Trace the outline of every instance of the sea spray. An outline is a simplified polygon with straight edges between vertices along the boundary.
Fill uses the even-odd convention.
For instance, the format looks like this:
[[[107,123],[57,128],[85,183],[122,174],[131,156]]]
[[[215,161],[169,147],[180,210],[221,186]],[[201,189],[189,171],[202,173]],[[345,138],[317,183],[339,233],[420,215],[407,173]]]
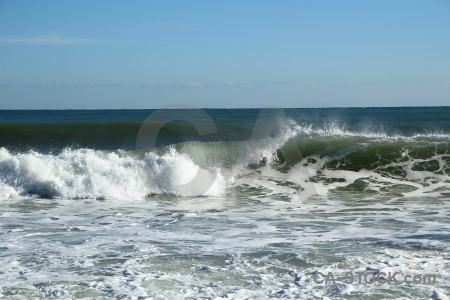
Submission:
[[[153,153],[146,153],[141,159],[119,152],[105,152],[89,149],[65,149],[59,155],[43,154],[33,152],[13,154],[4,148],[0,148],[0,168],[2,191],[6,196],[27,195],[34,195],[42,197],[78,199],[83,198],[120,199],[141,199],[150,194],[173,194],[183,196],[191,196],[200,195],[195,187],[188,189],[178,189],[179,185],[189,181],[197,172],[199,168],[190,158],[173,150],[163,155],[159,156]],[[210,195],[217,195],[223,192],[224,180],[218,168],[210,168],[205,170],[205,174],[216,177],[214,184],[203,194]]]

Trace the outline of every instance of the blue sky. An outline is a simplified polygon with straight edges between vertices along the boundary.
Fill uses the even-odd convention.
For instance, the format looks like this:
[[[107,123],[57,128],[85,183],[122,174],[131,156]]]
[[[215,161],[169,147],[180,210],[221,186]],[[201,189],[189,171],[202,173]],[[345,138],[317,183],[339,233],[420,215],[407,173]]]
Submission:
[[[450,0],[305,1],[105,1],[46,1],[0,0],[0,109],[158,108],[173,104],[186,104],[202,107],[259,107],[268,106],[301,107],[450,105]]]

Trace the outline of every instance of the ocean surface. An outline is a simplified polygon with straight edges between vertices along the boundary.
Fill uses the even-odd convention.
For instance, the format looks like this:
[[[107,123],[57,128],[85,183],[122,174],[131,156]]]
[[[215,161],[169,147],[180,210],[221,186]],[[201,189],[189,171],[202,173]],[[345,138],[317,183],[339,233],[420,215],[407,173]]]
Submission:
[[[159,110],[5,110],[0,113],[0,295],[7,299],[202,299],[449,299],[450,289],[450,107],[288,109],[198,109],[185,107]]]

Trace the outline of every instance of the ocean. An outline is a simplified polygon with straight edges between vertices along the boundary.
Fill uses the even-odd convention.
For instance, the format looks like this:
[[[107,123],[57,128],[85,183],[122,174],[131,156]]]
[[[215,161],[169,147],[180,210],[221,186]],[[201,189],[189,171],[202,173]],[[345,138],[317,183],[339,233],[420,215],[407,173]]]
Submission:
[[[0,110],[0,296],[9,299],[319,299],[448,299],[450,292],[450,107],[345,108],[289,109],[276,108],[250,109],[200,109],[184,106],[155,110]]]

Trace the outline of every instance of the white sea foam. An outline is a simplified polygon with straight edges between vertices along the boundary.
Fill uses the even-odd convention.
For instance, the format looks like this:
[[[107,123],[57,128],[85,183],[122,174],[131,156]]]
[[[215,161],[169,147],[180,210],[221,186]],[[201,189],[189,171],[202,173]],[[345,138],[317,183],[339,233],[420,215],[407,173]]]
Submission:
[[[415,133],[408,135],[393,133],[389,133],[379,126],[375,127],[373,126],[357,130],[351,130],[347,124],[335,121],[330,121],[320,125],[308,123],[298,123],[292,120],[288,120],[291,128],[301,135],[314,135],[325,136],[348,137],[360,137],[395,140],[407,140],[421,138],[450,138],[450,136],[447,132],[432,131],[421,133]]]
[[[139,157],[135,153],[98,151],[86,149],[67,149],[58,154],[15,153],[0,147],[0,222],[2,269],[0,273],[0,297],[19,299],[51,298],[58,299],[86,298],[173,299],[196,298],[221,299],[262,299],[271,298],[324,299],[360,298],[363,294],[386,299],[447,299],[450,274],[448,266],[450,219],[448,153],[429,153],[418,158],[406,150],[398,160],[362,169],[326,166],[334,159],[340,159],[342,152],[331,151],[334,157],[313,153],[291,165],[276,162],[275,151],[302,131],[291,128],[277,130],[273,136],[260,135],[241,144],[230,170],[225,170],[220,162],[204,158],[211,145],[194,143],[191,149],[195,155],[181,146],[179,151],[169,150],[165,154],[147,153]],[[349,284],[343,283],[317,284],[312,277],[317,271],[324,273],[331,272],[342,275],[347,272],[399,272],[399,280],[406,275],[436,274],[437,284]],[[337,125],[321,135],[359,135]],[[71,201],[75,198],[126,199],[130,201],[99,201],[91,199]],[[434,169],[413,167],[421,163],[433,163]],[[62,198],[57,200],[28,197],[34,195]],[[208,197],[172,197],[165,194],[188,196],[203,195]],[[158,194],[149,201],[140,200],[150,194]],[[386,168],[398,169],[403,172],[388,172]]]
[[[210,195],[218,195],[224,192],[225,181],[218,168],[201,169],[187,156],[173,150],[163,155],[159,156],[153,153],[146,153],[143,158],[137,158],[121,153],[106,153],[99,151],[87,149],[66,149],[57,155],[43,154],[33,152],[14,154],[1,147],[0,152],[0,185],[2,198],[8,198],[20,195],[33,195],[74,199],[83,198],[130,199],[141,199],[150,194],[173,194],[183,196]],[[198,174],[200,180],[189,183]]]
[[[5,148],[0,148],[0,197],[4,199],[30,195],[43,197],[77,199],[84,198],[113,199],[142,199],[151,194],[172,194],[182,196],[218,196],[237,186],[250,185],[256,188],[261,187],[275,192],[280,189],[301,195],[305,198],[316,195],[325,195],[334,189],[348,186],[359,180],[365,181],[368,190],[383,193],[386,185],[405,186],[409,188],[400,192],[405,196],[437,196],[449,189],[450,179],[447,173],[448,153],[434,154],[427,158],[414,158],[406,149],[402,149],[401,159],[397,159],[370,170],[362,169],[358,171],[339,169],[327,169],[326,164],[330,161],[370,146],[370,141],[364,141],[358,144],[349,144],[346,149],[334,150],[336,145],[330,144],[328,148],[332,151],[330,156],[315,154],[303,158],[300,146],[295,138],[303,134],[319,134],[323,136],[356,136],[361,135],[373,138],[401,138],[380,133],[351,132],[339,124],[331,123],[327,127],[317,128],[299,125],[293,121],[278,120],[275,127],[269,130],[264,125],[256,131],[252,139],[240,142],[208,143],[186,143],[177,151],[171,148],[163,154],[148,152],[141,157],[122,151],[106,152],[89,149],[66,149],[58,154],[44,154],[32,151],[25,153],[13,153]],[[415,164],[437,162],[438,166],[437,171],[420,171],[414,168]],[[276,152],[280,149],[290,170],[279,171]],[[383,172],[390,167],[404,170],[404,176]],[[264,162],[266,167],[255,171],[255,166],[247,166]],[[290,188],[290,182],[297,187]],[[327,179],[332,179],[332,183],[327,183]],[[288,163],[291,158],[294,165]]]
[[[2,233],[6,238],[1,250],[4,257],[0,279],[4,297],[18,294],[17,298],[76,298],[81,296],[95,298],[118,298],[124,295],[130,298],[173,298],[193,297],[243,299],[276,297],[315,299],[357,297],[363,293],[379,294],[388,299],[404,295],[408,298],[422,298],[445,299],[446,287],[450,274],[445,266],[449,247],[445,234],[449,230],[448,215],[449,203],[440,200],[433,205],[419,199],[413,200],[407,205],[403,203],[367,203],[363,206],[345,201],[335,201],[325,198],[308,201],[288,201],[277,199],[278,193],[262,195],[245,194],[246,198],[234,199],[212,197],[191,199],[191,205],[186,206],[185,199],[172,199],[173,201],[141,201],[124,203],[112,201],[62,201],[57,205],[50,205],[56,201],[32,198],[27,205],[6,207],[1,212],[2,225],[11,229]],[[312,278],[316,271],[341,275],[347,272],[366,271],[392,273],[398,272],[397,279],[403,279],[406,275],[429,274],[438,276],[436,284],[359,284],[356,279],[351,285],[343,283],[317,284]]]

